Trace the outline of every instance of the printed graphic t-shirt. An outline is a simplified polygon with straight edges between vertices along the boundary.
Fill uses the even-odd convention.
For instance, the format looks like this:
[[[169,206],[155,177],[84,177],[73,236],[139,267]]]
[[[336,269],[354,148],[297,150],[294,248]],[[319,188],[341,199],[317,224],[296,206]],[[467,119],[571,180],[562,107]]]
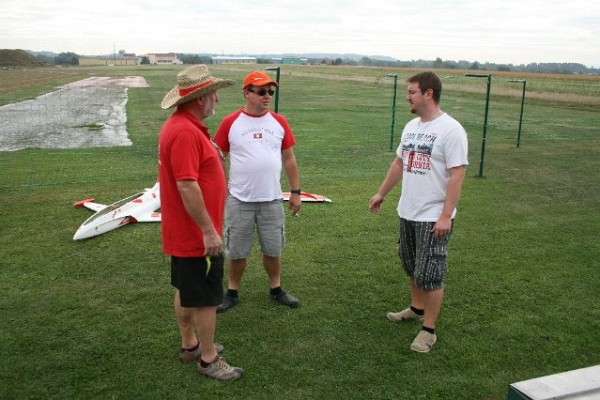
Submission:
[[[401,141],[396,153],[403,161],[402,191],[397,210],[400,217],[411,221],[430,222],[435,222],[441,214],[446,196],[450,176],[447,169],[468,164],[468,151],[467,134],[459,122],[446,114],[442,115],[429,122],[421,122],[419,117],[409,121],[402,132]],[[452,219],[456,213],[456,209],[452,213]]]

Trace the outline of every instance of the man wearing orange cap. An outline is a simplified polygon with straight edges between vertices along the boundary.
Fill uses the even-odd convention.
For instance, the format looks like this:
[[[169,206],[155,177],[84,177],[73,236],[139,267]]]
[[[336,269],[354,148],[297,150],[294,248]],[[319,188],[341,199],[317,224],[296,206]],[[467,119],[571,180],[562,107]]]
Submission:
[[[213,115],[218,101],[217,90],[234,84],[234,81],[211,77],[206,65],[197,65],[184,70],[177,75],[177,84],[164,98],[161,104],[162,109],[178,108],[163,125],[159,138],[159,174],[161,205],[161,228],[164,253],[171,255],[171,284],[176,288],[174,306],[181,337],[180,360],[185,363],[197,361],[197,369],[201,374],[220,380],[235,380],[241,378],[244,370],[231,366],[217,354],[224,346],[213,343],[216,324],[216,308],[223,298],[224,260],[222,246],[222,224],[226,194],[226,181],[221,154],[212,141],[207,127],[201,121]]]
[[[300,306],[299,300],[281,288],[281,254],[284,243],[285,229],[280,178],[282,168],[286,174],[291,193],[289,207],[292,216],[296,216],[301,206],[298,166],[293,151],[295,139],[286,119],[269,109],[273,88],[279,86],[265,72],[253,71],[244,78],[243,89],[246,106],[224,118],[215,136],[215,141],[221,150],[230,157],[229,180],[229,193],[226,204],[225,219],[225,250],[228,257],[228,290],[216,312],[224,312],[239,303],[239,289],[242,276],[246,268],[253,241],[255,226],[257,227],[264,268],[269,278],[271,299],[277,302],[293,308]]]

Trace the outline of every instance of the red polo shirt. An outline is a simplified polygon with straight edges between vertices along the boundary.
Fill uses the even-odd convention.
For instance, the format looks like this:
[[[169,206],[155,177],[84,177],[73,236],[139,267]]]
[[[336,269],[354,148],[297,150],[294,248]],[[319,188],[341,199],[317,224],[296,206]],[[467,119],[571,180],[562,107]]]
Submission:
[[[159,174],[161,205],[161,226],[163,249],[166,254],[181,257],[202,257],[205,252],[202,232],[187,212],[177,189],[177,181],[192,179],[198,181],[208,213],[217,231],[221,236],[225,201],[227,191],[225,174],[220,156],[212,143],[208,129],[202,122],[185,110],[176,110],[162,127],[159,138]]]

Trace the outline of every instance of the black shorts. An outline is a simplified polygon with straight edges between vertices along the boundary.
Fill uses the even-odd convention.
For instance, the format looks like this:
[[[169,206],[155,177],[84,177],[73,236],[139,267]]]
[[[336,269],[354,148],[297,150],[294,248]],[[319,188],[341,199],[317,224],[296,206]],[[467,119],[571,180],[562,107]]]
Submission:
[[[171,256],[171,285],[179,290],[181,306],[193,308],[215,306],[221,304],[223,297],[224,258],[222,255],[213,257],[195,257],[189,258]]]

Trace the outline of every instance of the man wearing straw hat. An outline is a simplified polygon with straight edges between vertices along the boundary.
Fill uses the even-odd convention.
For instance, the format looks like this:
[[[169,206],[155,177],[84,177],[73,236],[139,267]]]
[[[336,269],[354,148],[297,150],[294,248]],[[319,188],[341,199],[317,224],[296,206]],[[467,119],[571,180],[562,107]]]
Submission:
[[[171,283],[175,288],[174,307],[181,336],[180,360],[185,363],[197,361],[198,373],[220,380],[235,380],[242,377],[244,370],[229,365],[218,353],[223,347],[214,343],[216,320],[216,308],[223,298],[223,288],[222,284],[224,260],[221,235],[225,200],[227,191],[222,155],[212,140],[207,127],[201,121],[213,115],[218,101],[217,90],[233,85],[234,81],[212,77],[205,65],[196,65],[181,71],[177,76],[177,85],[166,94],[161,104],[162,109],[177,108],[164,124],[159,135],[159,175],[162,219],[161,226],[164,253],[171,255]]]

